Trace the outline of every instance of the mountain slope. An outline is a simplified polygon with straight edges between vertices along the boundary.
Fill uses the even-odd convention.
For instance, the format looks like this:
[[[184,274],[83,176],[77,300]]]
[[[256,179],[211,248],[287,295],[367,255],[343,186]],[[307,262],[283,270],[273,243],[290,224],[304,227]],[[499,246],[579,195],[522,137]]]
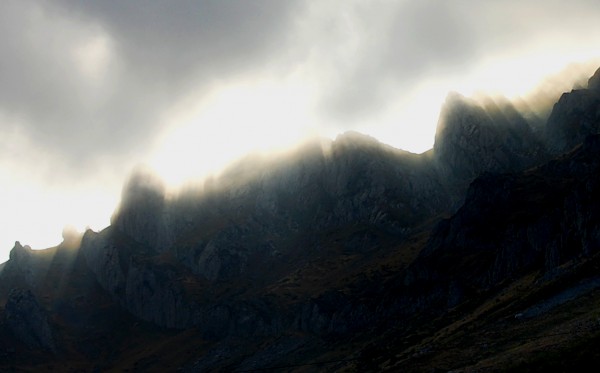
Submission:
[[[489,99],[477,102],[451,93],[442,111],[433,150],[419,155],[397,150],[358,133],[347,133],[332,141],[313,141],[277,158],[249,157],[230,167],[218,178],[171,196],[158,178],[139,169],[123,188],[123,199],[108,228],[100,232],[87,231],[80,240],[68,236],[60,246],[36,253],[17,243],[0,275],[0,300],[4,307],[0,325],[0,367],[38,369],[53,363],[62,369],[182,369],[190,371],[239,371],[280,366],[355,371],[455,369],[472,366],[507,367],[515,355],[533,359],[540,346],[519,347],[502,328],[539,342],[557,327],[570,332],[577,319],[586,326],[585,340],[594,341],[596,330],[591,323],[595,313],[579,300],[585,294],[596,304],[599,227],[598,173],[600,148],[598,110],[596,73],[587,88],[565,93],[555,105],[544,131],[536,131],[509,102]],[[489,335],[498,335],[498,344],[486,351],[464,343],[470,339],[489,343]],[[556,347],[568,359],[574,341],[563,337]],[[32,342],[21,330],[48,337]],[[577,311],[579,316],[563,316],[560,308]],[[13,307],[23,298],[30,307]]]

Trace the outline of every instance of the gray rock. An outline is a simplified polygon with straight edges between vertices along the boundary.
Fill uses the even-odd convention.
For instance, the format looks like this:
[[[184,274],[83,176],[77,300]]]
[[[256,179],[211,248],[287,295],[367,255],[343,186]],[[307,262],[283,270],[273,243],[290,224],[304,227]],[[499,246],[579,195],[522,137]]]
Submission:
[[[557,155],[570,150],[577,145],[583,142],[587,136],[600,133],[600,90],[580,89],[563,94],[559,100],[554,106],[545,129],[545,134],[550,152]]]
[[[192,325],[193,306],[187,300],[180,284],[177,280],[178,275],[175,270],[166,265],[157,266],[145,261],[132,258],[128,268],[125,298],[126,308],[135,315],[143,319],[168,328],[184,328]]]
[[[41,268],[37,268],[37,261],[31,248],[28,245],[22,246],[19,241],[16,241],[14,246],[10,253],[9,260],[5,264],[5,276],[10,276],[15,279],[20,279],[22,284],[28,287],[33,288],[37,286],[39,282],[44,276],[39,273]]]
[[[95,275],[97,280],[102,287],[115,297],[119,297],[125,294],[126,282],[126,270],[127,260],[116,243],[113,235],[114,229],[109,228],[99,233],[87,230],[82,239],[81,250],[88,266]]]
[[[519,174],[486,174],[476,179],[470,186],[464,205],[453,217],[440,223],[432,233],[430,240],[417,259],[408,269],[404,284],[411,289],[429,289],[420,293],[430,297],[429,306],[435,300],[449,304],[457,304],[469,295],[464,289],[480,292],[494,288],[500,284],[534,270],[539,270],[543,273],[553,273],[562,265],[572,260],[585,258],[596,254],[600,245],[600,206],[595,197],[600,193],[600,182],[597,176],[600,172],[600,136],[589,136],[583,144],[571,153],[540,167]]]
[[[154,265],[151,261],[143,259],[149,256],[147,251],[136,243],[123,237],[122,233],[112,228],[108,228],[99,233],[88,230],[84,235],[81,248],[88,266],[96,276],[98,282],[113,298],[130,312],[140,318],[164,327],[175,328],[183,328],[191,326],[193,322],[192,318],[193,308],[185,299],[183,289],[178,281],[179,277],[175,270],[166,265]]]
[[[139,243],[158,251],[163,251],[167,249],[171,242],[169,234],[169,215],[165,207],[165,187],[162,181],[155,175],[149,171],[140,168],[135,170],[123,189],[120,206],[111,219],[112,225]]]
[[[464,97],[456,93],[450,93],[447,98],[441,112],[436,133],[434,148],[434,157],[441,174],[446,178],[462,180],[463,186],[465,179],[469,181],[484,172],[499,172],[518,171],[539,163],[545,159],[545,153],[541,143],[534,134],[528,123],[509,102],[496,102],[490,99],[484,102],[484,107],[475,101]]]
[[[7,326],[17,338],[29,347],[35,349],[44,349],[52,352],[56,352],[57,348],[51,327],[45,310],[40,306],[35,297],[30,290],[18,289],[12,289],[5,306],[5,321]]]

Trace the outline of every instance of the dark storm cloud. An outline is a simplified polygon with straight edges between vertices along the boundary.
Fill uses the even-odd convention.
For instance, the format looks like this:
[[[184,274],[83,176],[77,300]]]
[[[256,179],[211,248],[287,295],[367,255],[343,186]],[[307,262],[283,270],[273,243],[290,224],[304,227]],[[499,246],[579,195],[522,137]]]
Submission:
[[[72,166],[82,165],[100,155],[131,156],[149,145],[156,135],[162,112],[186,94],[206,89],[214,82],[253,72],[269,64],[286,38],[286,29],[297,5],[292,1],[67,1],[7,0],[0,5],[0,47],[3,57],[0,61],[0,112],[4,116],[0,123],[0,132],[9,133],[15,125],[39,148],[60,156]],[[105,43],[108,56],[101,75],[95,79],[78,70],[77,50],[97,40]]]

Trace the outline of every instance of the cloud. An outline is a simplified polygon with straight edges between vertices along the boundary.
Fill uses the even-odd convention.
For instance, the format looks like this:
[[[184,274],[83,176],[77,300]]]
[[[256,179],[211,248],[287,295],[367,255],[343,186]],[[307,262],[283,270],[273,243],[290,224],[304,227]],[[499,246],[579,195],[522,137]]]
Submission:
[[[320,125],[343,131],[371,120],[399,100],[406,99],[420,82],[426,79],[465,74],[487,58],[557,38],[564,45],[565,39],[592,29],[600,12],[592,1],[565,2],[548,0],[541,8],[539,2],[511,0],[507,2],[454,0],[444,1],[425,0],[417,1],[354,0],[343,2],[262,0],[258,1],[180,0],[130,1],[6,0],[0,6],[0,49],[5,57],[0,60],[0,130],[6,134],[18,130],[41,154],[52,154],[66,170],[92,170],[99,161],[110,161],[128,168],[132,165],[124,160],[141,160],[155,140],[171,107],[192,94],[199,100],[217,87],[252,76],[288,75],[300,70],[305,84],[313,86],[315,111]]]
[[[240,0],[222,2],[214,0],[194,1],[139,1],[66,2],[64,11],[98,22],[113,36],[117,44],[118,54],[122,57],[131,73],[160,82],[164,87],[175,86],[184,83],[191,75],[214,76],[239,70],[255,68],[257,63],[263,63],[270,59],[284,41],[291,17],[299,5],[294,1],[260,0],[251,2]]]
[[[211,164],[229,160],[234,151],[215,158],[217,148],[253,149],[247,144],[261,137],[278,142],[316,128],[331,136],[356,128],[392,145],[424,149],[429,145],[440,103],[448,90],[487,89],[499,81],[509,84],[534,81],[532,71],[558,71],[564,63],[591,55],[600,40],[600,8],[595,0],[558,1],[514,0],[358,0],[336,1],[308,0],[106,0],[98,1],[54,0],[2,0],[0,6],[0,180],[14,209],[32,199],[23,184],[36,192],[35,202],[18,211],[24,222],[35,214],[43,227],[42,210],[51,210],[60,204],[41,206],[52,194],[62,202],[66,196],[87,196],[94,186],[102,186],[101,201],[110,201],[111,190],[120,191],[120,184],[134,164],[148,160],[162,150],[167,160],[177,159],[180,145],[201,150],[181,153]],[[182,140],[159,149],[168,133],[179,133]],[[5,223],[15,220],[8,209],[1,217]],[[185,121],[181,128],[164,128]],[[10,237],[11,241],[28,237]]]
[[[568,2],[550,1],[543,4],[537,1],[479,1],[453,0],[445,1],[424,0],[392,2],[385,1],[355,2],[355,7],[345,7],[344,16],[335,18],[330,38],[338,40],[320,45],[320,53],[333,62],[332,73],[321,87],[320,111],[334,123],[343,123],[347,126],[362,122],[382,111],[402,97],[410,96],[412,90],[422,81],[436,79],[442,80],[449,76],[466,76],[485,61],[511,54],[525,54],[541,49],[562,48],[569,44],[581,48],[584,39],[590,40],[589,49],[600,35],[594,25],[600,14],[600,9],[589,1]]]
[[[191,91],[197,92],[208,91],[213,83],[264,68],[286,38],[286,30],[297,6],[293,1],[163,1],[99,1],[17,1],[7,0],[0,5],[0,50],[4,51],[0,64],[0,112],[5,120],[0,121],[0,130],[5,134],[18,127],[40,151],[57,155],[68,167],[84,170],[100,157],[139,157],[154,140],[165,110]]]
[[[344,17],[337,18],[339,33],[337,37],[345,42],[330,43],[322,46],[323,52],[333,46],[328,55],[337,54],[342,61],[335,61],[333,69],[337,75],[324,85],[321,109],[333,118],[345,121],[365,118],[384,108],[390,100],[410,90],[428,73],[435,72],[439,74],[456,70],[464,70],[479,52],[479,45],[474,23],[450,2],[428,1],[406,1],[393,3],[378,1],[367,3],[356,3],[355,7],[348,9]],[[348,39],[354,40],[349,46]]]

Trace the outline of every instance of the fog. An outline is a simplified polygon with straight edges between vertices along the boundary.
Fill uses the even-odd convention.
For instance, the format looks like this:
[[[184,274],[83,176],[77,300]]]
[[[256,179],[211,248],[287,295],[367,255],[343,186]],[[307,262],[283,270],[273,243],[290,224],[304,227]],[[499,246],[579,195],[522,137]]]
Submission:
[[[16,239],[37,249],[59,244],[64,225],[100,229],[108,223],[128,174],[137,164],[147,164],[173,185],[218,172],[229,163],[252,151],[277,152],[317,135],[332,138],[348,129],[366,133],[385,143],[414,152],[423,152],[432,146],[439,111],[449,90],[470,96],[480,92],[506,96],[531,109],[532,114],[543,118],[552,99],[594,68],[600,56],[594,47],[600,43],[599,8],[595,1],[473,1],[459,0],[349,1],[343,2],[262,0],[258,1],[77,1],[5,0],[0,5],[0,184],[0,261],[5,260]],[[543,80],[554,73],[561,77],[553,81]],[[537,85],[538,95],[527,95]]]

